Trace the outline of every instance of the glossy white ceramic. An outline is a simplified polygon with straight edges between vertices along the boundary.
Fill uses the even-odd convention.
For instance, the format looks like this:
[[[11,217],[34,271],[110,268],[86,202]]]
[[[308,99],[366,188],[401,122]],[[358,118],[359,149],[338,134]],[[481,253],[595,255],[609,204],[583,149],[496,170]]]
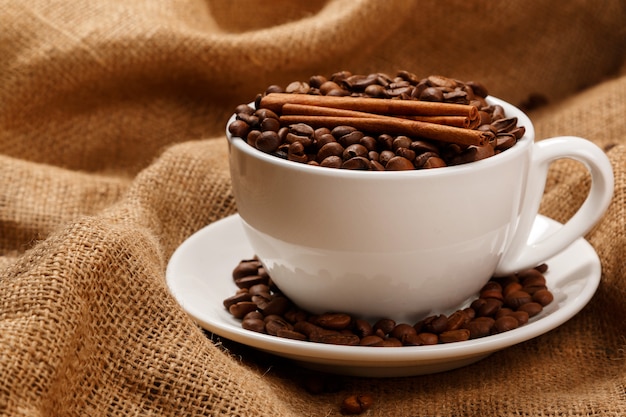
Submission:
[[[526,325],[511,331],[479,339],[443,345],[394,348],[337,346],[291,340],[244,330],[239,320],[234,319],[224,307],[222,301],[237,291],[231,273],[238,262],[253,255],[254,251],[247,240],[240,217],[235,215],[216,222],[195,233],[176,250],[169,262],[166,275],[167,283],[175,298],[195,321],[204,328],[221,336],[273,354],[292,359],[304,366],[334,373],[373,377],[391,377],[417,375],[446,371],[474,363],[494,352],[534,338],[556,328],[580,311],[588,302],[596,291],[601,275],[600,262],[593,248],[581,237],[562,252],[547,260],[550,270],[545,274],[548,286],[555,296],[554,301]],[[561,225],[540,215],[534,223],[530,239],[534,242],[554,232]]]
[[[508,117],[516,117],[527,132],[516,145],[496,156],[469,164],[437,169],[399,172],[369,172],[321,168],[284,160],[264,153],[229,135],[231,177],[236,201],[250,244],[282,291],[301,307],[314,312],[343,311],[364,317],[390,317],[400,321],[410,321],[436,311],[447,312],[474,295],[494,273],[508,273],[534,266],[562,250],[589,230],[603,214],[612,197],[613,181],[611,166],[605,154],[590,141],[573,137],[561,137],[534,143],[534,128],[528,117],[514,106],[495,98],[488,98],[489,102],[503,106]],[[548,167],[552,161],[563,157],[573,158],[584,163],[592,174],[591,192],[579,212],[565,225],[543,241],[530,245],[526,242],[543,194]]]

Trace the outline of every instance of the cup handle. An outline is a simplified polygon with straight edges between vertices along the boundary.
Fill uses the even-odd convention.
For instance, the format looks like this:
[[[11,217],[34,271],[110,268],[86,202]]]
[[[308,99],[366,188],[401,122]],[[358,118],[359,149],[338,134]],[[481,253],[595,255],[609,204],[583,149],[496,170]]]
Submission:
[[[512,242],[505,251],[495,271],[495,275],[505,275],[536,266],[560,252],[580,237],[585,235],[603,216],[612,198],[614,185],[613,171],[609,159],[601,149],[590,141],[578,137],[561,136],[534,143],[533,154],[517,227]],[[545,187],[549,165],[554,161],[563,158],[571,158],[584,164],[591,174],[592,183],[588,196],[579,209],[567,222],[552,234],[537,242],[529,243],[528,241],[533,224],[538,212]]]

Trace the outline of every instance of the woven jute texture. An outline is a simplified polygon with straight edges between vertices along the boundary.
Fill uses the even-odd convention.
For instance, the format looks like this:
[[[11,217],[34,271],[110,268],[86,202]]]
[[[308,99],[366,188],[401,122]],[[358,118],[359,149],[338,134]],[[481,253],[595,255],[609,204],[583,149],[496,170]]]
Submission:
[[[626,7],[623,1],[506,1],[314,0],[310,1],[194,0],[0,1],[0,414],[8,416],[187,416],[340,416],[340,402],[351,393],[370,393],[375,400],[368,416],[626,416],[626,230],[626,77],[625,73]],[[421,76],[436,74],[483,82],[492,94],[524,107],[535,121],[538,141],[556,135],[578,135],[592,140],[606,151],[615,172],[615,196],[603,220],[586,236],[599,255],[603,270],[600,287],[590,303],[570,321],[542,336],[501,351],[473,365],[444,373],[396,379],[338,378],[338,391],[313,396],[302,385],[310,373],[291,363],[211,335],[199,328],[168,291],[164,274],[170,256],[183,241],[202,227],[237,212],[229,181],[225,124],[235,105],[250,101],[268,86],[346,70],[356,73],[385,72],[392,75],[403,68]],[[560,160],[551,169],[540,212],[563,223],[585,198],[590,179],[583,166]]]

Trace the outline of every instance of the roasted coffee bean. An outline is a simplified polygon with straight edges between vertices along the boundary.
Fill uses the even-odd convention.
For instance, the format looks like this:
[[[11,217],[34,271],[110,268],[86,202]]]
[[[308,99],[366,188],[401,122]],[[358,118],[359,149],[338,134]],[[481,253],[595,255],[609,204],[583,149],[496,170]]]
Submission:
[[[319,89],[326,81],[327,83],[327,79],[325,76],[321,75],[315,75],[311,76],[308,83],[310,87]]]
[[[519,306],[518,311],[523,311],[527,313],[528,313],[529,317],[533,317],[541,312],[543,309],[542,305],[536,302],[529,302]]]
[[[510,283],[504,288],[503,293],[504,297],[506,297],[515,292],[522,290],[522,286],[519,282],[515,281]]]
[[[304,334],[309,338],[315,334],[333,334],[337,332],[324,329],[314,324],[307,321],[297,321],[293,326],[293,330],[297,331]]]
[[[285,93],[291,93],[306,94],[310,91],[310,87],[308,83],[305,82],[295,81],[291,83],[285,88]]]
[[[313,138],[315,134],[315,131],[311,126],[304,123],[298,123],[290,125],[289,124],[288,130],[289,128],[289,133],[291,133],[298,136],[302,136],[306,137]]]
[[[236,120],[229,124],[228,129],[230,133],[234,136],[240,137],[242,138],[246,138],[251,129],[249,124],[242,120]]]
[[[263,131],[256,140],[255,144],[256,148],[262,151],[267,153],[271,153],[277,150],[281,142],[277,132],[273,131]]]
[[[368,321],[361,319],[356,319],[354,322],[354,326],[353,330],[355,334],[361,338],[363,338],[367,336],[372,335],[374,331],[372,326]]]
[[[424,167],[430,158],[440,157],[439,156],[438,154],[434,152],[427,151],[419,154],[415,157],[414,163],[415,167],[420,168],[424,168]]]
[[[531,302],[532,298],[530,294],[523,290],[519,290],[508,295],[505,300],[507,305],[513,309],[518,309],[522,305]]]
[[[264,320],[265,324],[265,328],[268,334],[276,336],[278,335],[278,331],[282,329],[290,330],[294,330],[294,326],[279,316],[266,316]]]
[[[265,323],[262,319],[248,318],[244,318],[242,321],[242,328],[256,332],[261,333],[265,333]]]
[[[249,288],[255,285],[260,284],[267,284],[268,280],[267,276],[259,275],[252,275],[243,277],[235,279],[235,284],[240,288]]]
[[[294,324],[300,321],[304,321],[308,319],[308,313],[298,308],[291,308],[283,314],[286,320],[293,324]]]
[[[378,161],[381,165],[386,166],[390,160],[396,156],[394,152],[390,150],[383,150],[379,155],[379,161]]]
[[[443,92],[443,101],[450,103],[465,104],[469,104],[470,100],[469,101],[468,95],[466,91],[459,90],[455,90],[451,92]]]
[[[401,341],[405,339],[409,334],[415,334],[417,333],[415,329],[412,325],[404,323],[401,323],[396,325],[390,333],[390,337],[391,336]]]
[[[463,327],[468,323],[470,319],[467,314],[464,310],[457,310],[448,317],[447,322],[446,331],[455,330],[459,329]]]
[[[301,142],[298,141],[291,143],[288,149],[287,154],[287,159],[291,161],[300,162],[307,162],[308,158],[306,154],[304,145]]]
[[[395,153],[399,148],[410,148],[411,145],[413,141],[408,137],[406,136],[397,136],[392,142],[392,149]]]
[[[384,336],[388,334],[394,329],[396,325],[395,321],[391,319],[383,318],[384,319],[380,319],[373,325],[373,329],[374,331],[381,330]]]
[[[370,166],[370,160],[364,157],[353,157],[343,162],[341,166],[342,169],[359,170],[369,170]]]
[[[423,331],[432,333],[439,334],[447,330],[448,322],[448,316],[441,314],[439,315],[435,315],[427,317],[423,322],[421,329]]]
[[[422,339],[418,333],[413,333],[415,334],[407,334],[402,341],[405,346],[421,346],[424,344]],[[436,335],[434,335],[437,340],[436,344],[438,340],[438,339]]]
[[[337,139],[338,139],[344,136],[353,132],[357,131],[357,130],[354,126],[340,125],[342,126],[337,126],[335,127],[331,130],[331,134]]]
[[[415,151],[411,150],[410,149],[405,147],[400,147],[402,148],[398,148],[395,152],[397,156],[400,156],[410,161],[412,161],[415,159],[416,155]],[[414,166],[412,166],[412,169],[414,169]]]
[[[485,98],[488,96],[488,92],[485,86],[482,84],[478,82],[474,81],[468,81],[466,84],[473,90],[474,94],[483,98]]]
[[[440,102],[444,100],[444,96],[443,92],[439,89],[434,87],[429,87],[424,90],[421,93],[419,97],[420,100],[427,101],[436,102]]]
[[[341,157],[339,156],[329,156],[327,157],[321,161],[320,166],[324,167],[335,168],[341,168],[343,161]]]
[[[327,313],[315,316],[314,316],[309,320],[314,324],[323,328],[333,330],[342,330],[348,328],[352,322],[352,318],[350,315],[343,313]]]
[[[401,70],[397,72],[397,77],[401,78],[403,80],[407,81],[411,84],[413,85],[417,85],[420,81],[420,79],[413,73],[405,70]]]
[[[509,118],[504,118],[496,120],[491,124],[497,131],[498,133],[503,132],[508,132],[515,128],[517,125],[517,119],[516,117],[513,117]]]
[[[247,292],[236,293],[236,294],[232,296],[227,298],[223,301],[223,304],[228,310],[230,306],[239,302],[246,301],[251,301],[252,297],[250,293],[246,291]]]
[[[447,165],[444,160],[439,157],[435,156],[430,156],[422,166],[422,168],[427,169],[439,168],[446,167]]]
[[[289,299],[283,296],[272,296],[274,297],[262,306],[264,307],[259,306],[259,310],[266,315],[281,315],[285,314],[290,307],[291,303]]]
[[[476,313],[474,309],[470,307],[464,308],[466,309],[461,310],[467,317],[468,320],[471,320],[475,318],[476,317]]]
[[[529,320],[529,316],[528,312],[522,310],[518,310],[511,313],[510,315],[516,318],[520,326],[527,324]]]
[[[454,330],[450,330],[442,332],[439,336],[439,341],[442,343],[448,343],[459,342],[469,340],[470,336],[470,331],[467,329],[458,329]]]
[[[269,285],[263,283],[261,284],[257,284],[252,286],[248,288],[248,293],[251,295],[259,295],[259,294],[263,295],[267,295],[269,296],[271,292]]]
[[[433,143],[422,140],[415,140],[409,145],[409,149],[410,149],[416,152],[416,154],[421,154],[425,152],[431,152],[436,155],[437,155],[439,151],[437,147]]]
[[[510,315],[505,315],[495,320],[494,326],[494,330],[499,333],[505,332],[519,327],[519,322],[514,316]]]
[[[494,317],[496,320],[503,316],[510,315],[514,312],[513,310],[507,307],[502,307],[495,315]]]
[[[489,281],[480,291],[479,296],[484,299],[493,298],[503,301],[504,299],[503,292],[502,288],[500,284],[494,281]]]
[[[490,317],[480,317],[470,321],[466,326],[470,333],[470,339],[475,339],[485,337],[491,334],[491,330],[496,321]]]
[[[386,89],[381,85],[375,84],[373,84],[365,88],[364,93],[365,97],[383,98],[387,98],[387,96]]]
[[[496,135],[494,147],[496,150],[502,151],[510,148],[516,144],[516,140],[515,136],[509,133],[504,133]]]
[[[366,148],[368,152],[372,152],[377,151],[377,143],[376,139],[371,136],[363,136],[358,143]]]
[[[343,154],[345,148],[337,142],[331,142],[322,146],[317,153],[316,160],[321,163],[322,161],[330,156],[334,156],[341,157]]]
[[[248,134],[246,138],[246,142],[251,146],[256,147],[256,142],[258,138],[261,134],[261,130],[253,130],[248,133]]]
[[[415,168],[412,162],[406,158],[399,156],[393,156],[384,166],[387,171],[396,171],[411,170]]]
[[[339,142],[345,148],[350,146],[351,145],[358,144],[363,137],[365,136],[364,133],[357,130],[354,131],[349,133],[348,133],[337,138],[337,142]]]
[[[539,290],[543,290],[547,288],[545,278],[542,276],[532,276],[534,277],[529,277],[525,279],[521,282],[523,287],[523,290],[527,292],[532,295]]]
[[[347,146],[342,153],[342,157],[344,161],[348,160],[355,157],[363,157],[367,159],[369,150],[364,146],[358,143]]]
[[[265,91],[266,94],[275,93],[282,93],[286,91],[280,86],[278,85],[271,85],[267,87]]]
[[[323,82],[319,87],[319,90],[322,95],[328,95],[331,91],[338,90],[342,90],[342,87],[338,86],[340,85],[335,82],[326,80],[328,81]]]
[[[433,333],[424,332],[417,335],[420,341],[421,341],[421,345],[435,345],[439,343],[439,339],[438,335]]]
[[[506,118],[505,112],[503,107],[499,105],[495,105],[494,104],[493,109],[491,116],[492,116],[492,120],[496,121],[502,119]]]
[[[360,341],[359,337],[353,334],[345,334],[336,332],[338,333],[326,334],[313,334],[308,338],[314,342],[330,344],[339,345],[343,345],[354,346],[358,345]]]
[[[368,75],[353,75],[349,77],[344,80],[344,84],[348,86],[350,89],[359,90],[363,90],[369,86],[377,83],[378,78],[378,74],[370,74]]]
[[[246,104],[240,104],[235,107],[234,112],[236,115],[245,114],[250,115],[254,113],[255,109],[252,107]]]
[[[229,306],[228,311],[236,318],[240,319],[250,312],[256,310],[257,306],[254,302],[250,301],[242,301],[237,303],[236,303]]]
[[[263,119],[260,124],[261,131],[270,131],[277,132],[280,128],[280,123],[278,119],[268,117],[268,118]]]
[[[258,275],[258,269],[262,267],[262,263],[259,260],[253,259],[250,260],[243,260],[233,269],[232,274],[233,279],[237,279],[245,276],[252,275]]]
[[[276,336],[291,339],[304,341],[308,338],[303,334],[290,329],[280,328],[276,330]]]
[[[509,131],[511,132],[508,133],[512,134],[515,138],[517,140],[521,139],[524,135],[526,130],[524,126],[519,126]]]
[[[380,134],[376,139],[377,142],[381,150],[381,152],[387,150],[391,151],[393,147],[393,143],[394,139],[395,138],[390,135],[386,134]],[[393,152],[391,153],[395,155]]]
[[[478,317],[493,317],[502,306],[503,302],[500,300],[492,298],[484,299],[484,303],[476,311]]]
[[[260,108],[256,110],[255,111],[254,115],[258,117],[260,121],[262,121],[267,118],[278,119],[279,117],[275,112],[269,109],[265,108]]]
[[[533,301],[536,302],[545,307],[546,306],[552,302],[554,298],[553,294],[548,290],[546,289],[540,289],[533,293],[532,298]]]
[[[373,158],[371,158],[370,163],[370,169],[376,171],[384,171],[385,169],[385,167],[379,162]]]
[[[368,394],[360,394],[356,395],[351,395],[344,399],[342,403],[341,408],[342,413],[347,414],[355,415],[356,414],[361,414],[370,409],[374,402],[372,396]]]
[[[325,145],[332,142],[336,142],[336,139],[329,133],[325,133],[315,137],[315,139],[314,143],[315,147],[318,151]]]
[[[378,347],[382,346],[382,344],[384,340],[384,338],[376,335],[368,335],[366,336],[361,338],[359,344],[359,345],[364,346],[369,346]]]
[[[402,347],[403,345],[402,341],[394,337],[388,337],[383,339],[379,346],[382,347]]]

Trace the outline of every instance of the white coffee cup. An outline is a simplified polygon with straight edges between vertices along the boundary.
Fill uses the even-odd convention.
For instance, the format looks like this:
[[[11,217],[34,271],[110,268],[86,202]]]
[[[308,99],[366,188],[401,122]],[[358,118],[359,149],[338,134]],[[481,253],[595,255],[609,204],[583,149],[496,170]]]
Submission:
[[[528,117],[516,107],[496,98],[488,97],[488,103],[501,105],[508,117],[518,117],[518,125],[526,127],[525,135],[511,148],[495,156],[467,164],[442,168],[393,172],[359,171],[325,168],[289,161],[261,152],[227,131],[232,184],[238,210],[251,245],[276,284],[298,306],[314,313],[331,311],[351,313],[358,317],[374,319],[384,317],[411,322],[430,314],[451,312],[473,297],[494,274],[506,274],[536,266],[561,251],[592,228],[605,213],[613,193],[613,172],[608,158],[596,145],[579,137],[560,137],[534,142],[534,128]],[[559,158],[570,158],[582,162],[591,173],[592,183],[588,197],[575,215],[552,235],[539,242],[528,244],[528,239],[544,190],[549,164]]]

